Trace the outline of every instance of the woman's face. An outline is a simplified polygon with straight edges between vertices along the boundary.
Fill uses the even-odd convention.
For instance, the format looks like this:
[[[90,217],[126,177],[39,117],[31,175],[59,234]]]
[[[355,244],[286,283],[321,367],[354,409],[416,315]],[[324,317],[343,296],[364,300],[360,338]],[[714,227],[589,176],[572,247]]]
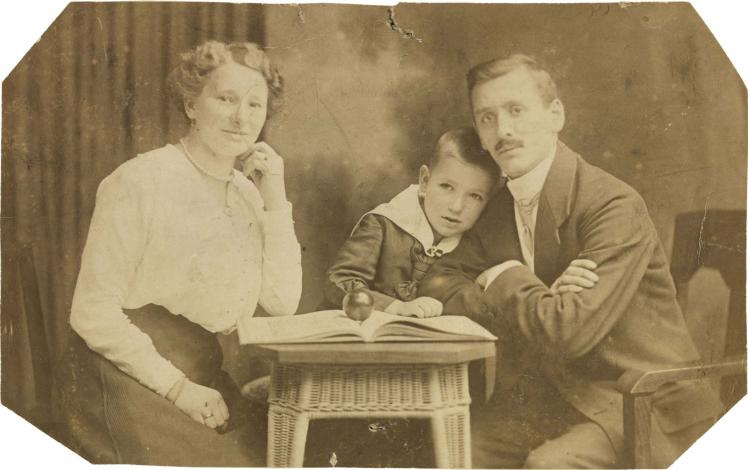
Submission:
[[[186,103],[187,116],[194,122],[192,132],[216,155],[224,157],[237,157],[248,152],[251,145],[255,143],[264,125],[267,115],[268,87],[264,77],[258,71],[233,62],[229,62],[220,66],[209,74],[207,82],[200,95],[193,100]]]

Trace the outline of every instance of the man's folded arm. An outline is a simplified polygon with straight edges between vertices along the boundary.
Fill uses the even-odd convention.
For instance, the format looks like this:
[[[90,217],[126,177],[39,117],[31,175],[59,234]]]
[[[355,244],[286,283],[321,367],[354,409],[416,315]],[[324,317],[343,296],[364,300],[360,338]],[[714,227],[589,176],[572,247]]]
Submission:
[[[596,208],[585,218],[588,222],[582,228],[582,250],[574,258],[592,260],[599,266],[595,271],[600,279],[595,287],[575,293],[552,294],[549,288],[525,266],[511,267],[500,274],[485,290],[485,299],[497,312],[498,320],[516,326],[529,341],[547,353],[563,360],[572,360],[585,354],[605,338],[621,316],[627,311],[645,273],[653,250],[657,245],[657,235],[648,217],[644,203],[638,195],[628,194],[610,200]]]

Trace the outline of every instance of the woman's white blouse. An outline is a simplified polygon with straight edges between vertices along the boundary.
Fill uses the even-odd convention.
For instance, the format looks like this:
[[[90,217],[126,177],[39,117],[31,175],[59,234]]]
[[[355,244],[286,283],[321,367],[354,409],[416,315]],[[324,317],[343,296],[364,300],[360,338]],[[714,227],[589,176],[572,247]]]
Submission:
[[[252,182],[236,170],[229,185],[228,198],[231,216],[224,211],[224,204],[210,191],[208,177],[198,171],[177,147],[169,145],[138,156],[123,164],[100,184],[72,305],[70,324],[89,346],[146,386],[164,396],[184,374],[156,351],[150,338],[131,323],[121,309],[133,309],[151,303],[160,305],[213,332],[233,331],[241,317],[253,315],[258,303],[271,315],[292,315],[297,308],[301,293],[301,263],[300,248],[294,232],[290,202],[284,210],[265,211],[260,194]]]

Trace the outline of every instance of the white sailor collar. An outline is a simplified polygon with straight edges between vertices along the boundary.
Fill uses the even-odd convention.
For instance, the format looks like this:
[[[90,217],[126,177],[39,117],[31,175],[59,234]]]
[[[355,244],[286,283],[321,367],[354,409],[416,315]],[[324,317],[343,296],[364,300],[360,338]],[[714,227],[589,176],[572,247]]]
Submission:
[[[434,245],[434,238],[432,229],[420,203],[419,185],[411,185],[388,202],[382,204],[363,215],[374,214],[385,217],[421,243],[427,255],[439,257],[454,250],[460,242],[461,234],[443,238],[438,244]]]

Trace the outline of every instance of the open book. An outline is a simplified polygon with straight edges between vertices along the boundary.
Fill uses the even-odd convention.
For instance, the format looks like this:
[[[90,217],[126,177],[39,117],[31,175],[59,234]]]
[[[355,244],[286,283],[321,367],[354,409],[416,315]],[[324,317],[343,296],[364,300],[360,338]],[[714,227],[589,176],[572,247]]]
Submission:
[[[374,311],[370,317],[360,323],[347,317],[343,310],[328,310],[293,316],[246,318],[240,320],[238,327],[240,344],[339,342],[434,341],[481,341],[497,339],[489,331],[466,317],[460,316],[442,316],[422,319],[395,315]]]

